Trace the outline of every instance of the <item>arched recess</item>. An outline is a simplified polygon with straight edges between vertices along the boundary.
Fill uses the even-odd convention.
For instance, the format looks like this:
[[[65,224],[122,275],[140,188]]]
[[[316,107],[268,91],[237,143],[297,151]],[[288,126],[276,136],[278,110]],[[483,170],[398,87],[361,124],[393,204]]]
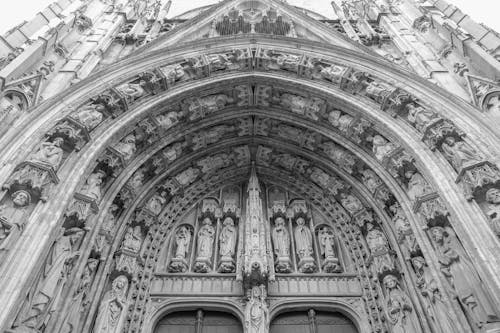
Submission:
[[[210,51],[214,53],[241,48],[239,70],[221,69],[208,63],[194,71],[192,63],[185,65],[186,59],[203,56],[207,46],[202,43],[152,52],[146,57],[126,59],[69,89],[64,96],[47,101],[31,113],[19,119],[18,123],[31,124],[22,133],[15,127],[5,135],[1,149],[5,168],[1,179],[8,194],[15,195],[24,176],[21,172],[36,153],[36,147],[42,140],[56,146],[55,138],[62,137],[60,159],[44,172],[45,181],[37,186],[25,182],[34,202],[26,210],[26,227],[12,244],[1,269],[5,288],[0,295],[12,311],[0,316],[1,325],[11,325],[13,317],[23,305],[23,291],[33,285],[36,290],[35,274],[23,275],[19,270],[39,271],[62,225],[67,222],[75,202],[85,202],[87,211],[77,211],[77,218],[71,218],[71,227],[89,226],[90,231],[82,244],[88,254],[115,197],[124,207],[136,202],[120,218],[123,223],[113,246],[117,249],[137,203],[151,195],[152,184],[159,185],[164,177],[171,177],[184,166],[195,165],[205,151],[212,153],[251,143],[268,144],[277,151],[294,152],[328,170],[352,186],[362,199],[377,215],[404,271],[409,269],[393,231],[386,224],[398,215],[390,215],[390,207],[380,207],[373,193],[335,162],[326,160],[325,153],[306,148],[308,144],[277,136],[266,139],[257,132],[255,119],[270,118],[284,121],[299,131],[307,131],[342,147],[341,152],[349,153],[373,171],[400,205],[439,284],[444,285],[446,279],[439,275],[438,247],[433,242],[424,228],[443,224],[454,229],[468,254],[477,260],[474,266],[489,292],[496,298],[499,285],[495,252],[499,245],[479,207],[485,190],[496,184],[498,151],[487,152],[481,147],[493,144],[496,139],[492,133],[478,130],[476,124],[489,128],[464,103],[451,99],[441,91],[378,59],[334,47],[329,48],[305,42],[298,48],[291,48],[286,41],[278,41],[260,37],[253,40],[243,36],[237,39],[220,38]],[[471,146],[482,159],[475,164],[490,167],[490,183],[472,187],[475,201],[468,202],[455,182],[455,172],[443,153],[440,143],[448,136]],[[205,135],[204,143],[187,158],[177,160],[177,153],[171,152],[174,161],[160,177],[148,179],[149,189],[133,195],[126,205],[123,190],[127,181],[141,165],[152,163],[156,153],[192,133],[196,139]],[[245,117],[250,118],[248,141],[234,129],[234,136],[213,134],[222,143],[211,148],[210,130],[218,126],[243,126],[228,123]],[[159,83],[151,79],[159,67],[178,65],[190,67],[194,72],[188,81],[176,76],[162,78]],[[103,182],[103,192],[96,198],[84,201],[73,195],[89,188],[86,178]],[[310,67],[307,60],[313,52],[323,66],[334,64],[341,70],[320,78],[314,76],[315,61]],[[291,67],[277,67],[266,49],[278,54],[294,54],[301,62]],[[409,170],[425,177],[418,184],[426,190],[415,197],[404,175]],[[425,109],[433,114],[412,122],[407,118],[408,105]],[[447,123],[446,132],[420,131],[433,125],[424,121],[438,119]],[[298,174],[312,182],[311,173],[280,166],[278,175]],[[79,113],[90,108],[101,115],[83,119]],[[408,290],[416,308],[420,307],[416,287]],[[334,109],[351,122],[332,121]],[[111,271],[112,259],[108,257],[105,272]],[[88,178],[96,169],[106,174]],[[323,191],[331,191],[328,179],[323,185]],[[375,136],[379,136],[379,149],[373,146]],[[408,285],[413,283],[408,272],[404,279]],[[94,313],[99,306],[97,297],[92,305]],[[78,262],[79,272],[83,271],[85,262]],[[98,291],[106,286],[104,275]],[[159,114],[166,123],[162,130]],[[90,212],[98,210],[99,214],[92,218]],[[177,112],[183,116],[174,116],[169,112]],[[31,242],[36,234],[39,242]],[[249,155],[256,159],[256,150]],[[438,136],[429,139],[429,133]]]

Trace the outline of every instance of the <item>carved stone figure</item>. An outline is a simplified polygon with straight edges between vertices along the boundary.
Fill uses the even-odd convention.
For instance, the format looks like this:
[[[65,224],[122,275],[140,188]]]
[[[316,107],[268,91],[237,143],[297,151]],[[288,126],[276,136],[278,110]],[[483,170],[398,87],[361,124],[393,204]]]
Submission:
[[[493,307],[483,289],[483,285],[477,274],[474,270],[472,262],[468,259],[452,229],[448,227],[446,229],[438,226],[432,228],[430,232],[435,245],[442,272],[447,279],[452,290],[456,295],[457,298],[474,322],[476,326],[480,328],[491,319],[497,319],[497,314]]]
[[[277,216],[274,222],[274,227],[272,231],[272,238],[275,257],[275,266],[276,272],[281,273],[287,273],[291,272],[290,247],[290,236],[284,218],[280,216]]]
[[[424,133],[428,125],[440,119],[441,119],[437,114],[420,106],[415,106],[412,102],[406,106],[408,113],[407,120],[420,132]]]
[[[105,177],[105,173],[101,171],[97,171],[99,172],[92,173],[87,180],[85,184],[82,188],[80,192],[80,193],[85,195],[97,201],[99,201],[101,197],[101,186],[103,182],[103,178]]]
[[[91,285],[93,281],[95,272],[99,264],[99,259],[89,259],[86,265],[83,273],[81,279],[79,286],[74,295],[69,306],[65,320],[61,330],[62,333],[71,333],[78,332],[80,328],[82,316],[84,309],[88,306],[89,300],[87,300],[87,296],[89,292]]]
[[[189,252],[191,241],[191,230],[187,227],[183,225],[178,228],[175,235],[175,251],[169,267],[169,272],[185,272],[188,267],[187,260],[187,256]]]
[[[344,149],[338,145],[332,142],[325,142],[322,146],[323,151],[331,158],[333,162],[349,173],[353,173],[353,168],[356,163],[355,157]]]
[[[342,111],[338,110],[334,110],[329,113],[328,118],[329,122],[335,127],[339,129],[342,133],[347,133],[350,127],[354,121],[354,118],[348,114],[342,114]]]
[[[381,180],[372,169],[366,169],[362,171],[362,177],[363,183],[371,193],[375,193],[376,190],[382,185],[382,181]]]
[[[237,52],[235,51],[231,53],[225,53],[213,54],[207,55],[207,59],[212,71],[221,70],[237,70],[242,68],[242,64],[238,62]]]
[[[58,169],[62,161],[63,155],[63,151],[61,147],[65,139],[59,137],[55,137],[52,142],[48,141],[41,143],[37,151],[32,155],[30,159],[31,161],[41,163],[49,166],[56,170]]]
[[[360,200],[356,197],[350,194],[342,193],[341,194],[341,200],[342,205],[350,214],[354,214],[364,209],[364,207]]]
[[[386,298],[385,307],[387,319],[392,326],[392,332],[397,333],[414,333],[421,332],[419,326],[415,321],[412,315],[413,307],[410,299],[399,286],[397,278],[392,275],[388,275],[382,280],[386,289]]]
[[[308,98],[293,94],[285,93],[280,96],[280,104],[284,107],[290,110],[294,113],[298,114],[303,115],[314,120],[318,120],[319,116],[318,114],[322,109],[325,103],[324,101],[318,98]]]
[[[180,114],[177,112],[172,111],[166,113],[157,115],[155,118],[158,122],[159,126],[166,130],[172,127],[178,123],[179,122]]]
[[[393,143],[390,142],[380,135],[375,135],[373,138],[373,145],[372,150],[375,156],[379,161],[383,161],[386,156],[393,151],[396,147]]]
[[[366,237],[366,241],[371,252],[371,256],[373,261],[372,266],[374,270],[377,274],[381,274],[385,272],[394,270],[395,266],[394,262],[389,250],[388,242],[384,234],[379,230],[374,228],[373,224],[367,221],[366,225],[367,233]]]
[[[321,77],[335,84],[339,84],[341,80],[344,73],[345,68],[335,65],[330,65],[332,66],[323,67],[320,72]]]
[[[101,104],[90,104],[82,107],[76,112],[70,116],[82,124],[86,126],[88,130],[92,130],[100,124],[103,120],[103,115],[105,111],[105,107]]]
[[[102,230],[106,233],[111,233],[115,226],[116,220],[116,213],[118,212],[119,208],[120,207],[115,204],[111,204],[109,208],[108,209],[107,213],[102,225]]]
[[[294,72],[298,72],[298,67],[300,63],[300,57],[295,55],[290,54],[276,53],[271,51],[266,55],[271,58],[266,62],[265,67],[268,70],[286,70]]]
[[[312,258],[313,253],[312,234],[303,217],[298,217],[296,221],[297,225],[294,232],[296,252],[298,256],[299,260],[299,270],[304,273],[312,273],[316,268],[313,257]]]
[[[114,145],[114,149],[120,153],[123,157],[125,161],[128,161],[133,156],[136,151],[136,139],[134,134],[129,134],[123,139],[119,142]]]
[[[333,231],[331,227],[327,226],[322,226],[318,232],[318,242],[320,247],[320,251],[322,258],[322,267],[325,272],[330,273],[340,272],[341,270],[337,253],[336,254],[335,236]]]
[[[266,291],[264,285],[257,286],[253,286],[251,290],[245,310],[245,317],[246,333],[260,333],[268,331],[269,317],[269,312],[266,300]]]
[[[26,191],[20,190],[15,192],[11,195],[12,205],[4,204],[0,206],[0,258],[3,251],[9,248],[9,245],[19,237],[26,223],[28,208],[31,202],[31,195]]]
[[[116,333],[121,332],[124,321],[127,311],[127,301],[126,297],[128,289],[128,280],[125,276],[121,275],[113,280],[112,285],[112,289],[105,294],[100,304],[93,331],[95,333]]]
[[[118,90],[126,96],[129,101],[134,101],[146,95],[146,92],[144,88],[146,85],[146,81],[140,79],[139,83],[127,83],[120,86],[116,88]]]
[[[492,188],[487,191],[485,195],[485,199],[488,204],[487,213],[490,219],[490,223],[491,227],[496,234],[500,237],[500,189],[496,188]]]
[[[145,177],[144,172],[142,169],[138,169],[128,181],[127,183],[133,190],[139,189],[142,187],[144,180]]]
[[[474,149],[467,143],[463,141],[457,141],[452,137],[447,137],[441,145],[443,153],[447,160],[451,163],[455,170],[459,171],[465,166],[480,162],[483,161],[482,160],[477,151]]]
[[[208,113],[216,112],[223,109],[225,106],[234,102],[234,98],[228,96],[224,94],[214,94],[216,95],[211,95],[199,98],[197,101],[199,103],[189,103],[188,109],[190,113],[195,113],[200,106]]]
[[[61,293],[60,293],[71,273],[73,267],[73,263],[80,255],[80,251],[74,251],[73,248],[81,236],[81,231],[67,235],[63,235],[55,242],[48,258],[45,264],[35,292],[31,301],[29,308],[21,322],[21,327],[26,327],[38,331],[54,312],[59,304]]]
[[[430,186],[420,173],[410,170],[405,173],[405,176],[408,180],[408,190],[407,194],[412,201],[415,201],[427,194],[433,191]]]
[[[154,214],[156,215],[160,214],[161,210],[162,210],[163,206],[166,202],[165,198],[157,194],[155,194],[148,200],[145,206],[145,208],[146,208]]]
[[[167,66],[161,69],[161,71],[165,74],[168,84],[172,85],[177,82],[188,78],[185,70],[183,66],[179,64],[175,64],[177,65]]]
[[[375,101],[379,103],[383,102],[384,98],[388,95],[389,95],[392,89],[386,84],[381,82],[373,81],[368,84],[365,91],[366,95],[367,96]]]
[[[392,221],[396,229],[399,242],[404,244],[406,250],[410,253],[414,253],[421,249],[420,248],[414,233],[408,220],[399,204],[396,204],[390,207],[390,209],[393,214]]]
[[[205,273],[210,271],[210,265],[211,267],[214,240],[215,234],[214,226],[213,228],[211,218],[205,217],[202,222],[202,225],[198,232],[197,249],[197,255],[195,263],[194,270],[197,272]]]
[[[417,279],[417,286],[420,291],[426,311],[432,319],[433,328],[438,332],[443,333],[452,332],[456,332],[458,329],[449,310],[439,289],[437,283],[429,269],[424,258],[419,256],[411,259],[412,264],[414,268]]]
[[[139,226],[135,226],[134,228],[130,227],[128,227],[122,244],[122,249],[130,251],[137,253],[140,251],[142,243],[142,234],[141,227]]]
[[[235,226],[233,218],[229,217],[226,217],[223,222],[223,227],[219,237],[220,249],[219,251],[221,256],[220,261],[219,271],[225,273],[231,273],[235,271],[235,264],[234,257],[236,248],[237,236],[237,230]]]

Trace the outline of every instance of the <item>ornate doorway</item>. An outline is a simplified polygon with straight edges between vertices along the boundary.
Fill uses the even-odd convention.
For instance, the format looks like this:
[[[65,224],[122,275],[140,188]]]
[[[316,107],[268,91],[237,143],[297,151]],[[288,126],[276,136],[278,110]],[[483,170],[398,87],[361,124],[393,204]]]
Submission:
[[[334,312],[317,311],[313,309],[308,309],[310,310],[287,312],[279,315],[271,322],[270,329],[270,333],[357,333],[358,331],[352,321],[340,313]]]

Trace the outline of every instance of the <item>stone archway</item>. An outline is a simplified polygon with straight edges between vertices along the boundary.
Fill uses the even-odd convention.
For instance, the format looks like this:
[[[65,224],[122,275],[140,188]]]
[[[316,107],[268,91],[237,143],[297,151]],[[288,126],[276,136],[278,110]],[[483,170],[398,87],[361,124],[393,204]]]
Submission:
[[[23,133],[15,127],[2,138],[4,203],[8,209],[8,251],[1,269],[5,288],[0,295],[11,310],[0,317],[3,326],[61,330],[71,316],[68,312],[57,318],[43,317],[51,307],[61,309],[75,296],[88,301],[86,319],[79,318],[78,325],[88,329],[93,325],[104,300],[122,292],[123,318],[127,304],[131,312],[126,329],[140,331],[151,305],[150,285],[153,280],[160,246],[185,212],[230,179],[240,183],[248,179],[252,161],[264,182],[280,183],[348,229],[343,237],[364,291],[357,301],[372,329],[391,329],[402,324],[390,315],[398,297],[408,303],[404,311],[415,331],[440,328],[437,317],[460,323],[465,332],[497,321],[498,298],[498,265],[484,265],[499,246],[481,209],[485,203],[485,192],[496,188],[499,179],[496,158],[481,147],[496,140],[494,135],[475,126],[483,123],[461,101],[454,101],[427,84],[375,58],[336,47],[327,48],[305,41],[297,49],[285,41],[243,36],[237,39],[220,38],[208,53],[203,43],[152,52],[146,57],[131,57],[68,90],[62,100],[51,99],[18,121],[31,124]],[[439,273],[444,267],[481,284],[471,291],[474,298],[464,297],[466,290],[457,290],[458,297],[448,292],[449,278]],[[254,277],[242,258],[241,276],[248,290],[265,283],[269,276]],[[37,274],[19,279],[20,271],[27,268],[32,272],[66,270],[64,281]],[[422,279],[431,285],[441,304],[422,296]],[[45,298],[42,309],[35,303],[45,285],[57,292]],[[66,259],[78,253],[71,265],[55,266],[44,258]],[[442,262],[451,249],[458,253],[459,264]],[[112,286],[120,276],[127,280],[126,288]],[[429,306],[436,314],[433,319],[423,313]],[[472,310],[477,302],[484,312]],[[439,232],[444,230],[445,240],[439,239]],[[21,146],[32,153],[21,154]],[[470,264],[469,256],[479,259]],[[132,246],[122,249],[130,239]],[[275,260],[264,255],[262,261]],[[261,295],[254,302],[264,302]]]

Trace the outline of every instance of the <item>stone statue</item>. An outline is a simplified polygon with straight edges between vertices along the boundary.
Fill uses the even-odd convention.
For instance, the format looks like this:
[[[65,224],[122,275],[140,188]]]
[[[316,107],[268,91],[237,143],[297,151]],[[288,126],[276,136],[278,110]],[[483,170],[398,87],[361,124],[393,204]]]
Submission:
[[[416,283],[422,297],[426,312],[428,313],[432,320],[431,321],[436,332],[444,333],[451,332],[457,332],[458,330],[454,322],[453,317],[450,312],[448,307],[444,301],[443,297],[438,287],[437,283],[429,269],[424,258],[420,256],[410,259],[414,268],[417,279]]]
[[[385,304],[386,316],[389,322],[392,326],[392,333],[413,333],[422,332],[419,326],[415,321],[412,315],[413,307],[410,299],[399,286],[397,278],[392,275],[386,275],[383,281],[386,291],[386,300]]]
[[[318,120],[319,118],[318,114],[321,110],[323,105],[324,105],[324,101],[318,98],[308,98],[293,94],[285,93],[280,96],[280,104],[284,107],[290,110],[294,113],[306,116],[314,120]]]
[[[174,64],[176,65],[167,66],[163,68],[161,68],[161,70],[165,75],[166,78],[169,85],[175,84],[175,83],[184,79],[186,79],[187,74],[183,66],[179,64]]]
[[[250,333],[262,333],[268,331],[269,319],[269,312],[268,307],[266,301],[266,292],[264,284],[259,286],[253,286],[250,292],[246,306],[245,313],[245,322],[246,328],[245,332]]]
[[[294,72],[298,72],[298,67],[300,63],[300,57],[295,55],[290,54],[274,53],[271,50],[267,56],[271,59],[265,63],[265,69],[270,70],[286,70]]]
[[[373,138],[373,143],[372,150],[375,156],[379,161],[383,161],[386,156],[393,151],[396,147],[393,143],[390,142],[380,135],[375,135]]]
[[[100,170],[96,172],[91,174],[82,188],[80,192],[80,193],[85,195],[90,198],[94,199],[95,201],[99,201],[101,197],[101,186],[103,182],[103,178],[105,177],[105,173],[104,172]]]
[[[90,104],[83,106],[70,116],[79,122],[85,126],[86,126],[89,131],[97,127],[103,120],[103,115],[105,111],[105,107],[101,104]]]
[[[106,292],[100,304],[96,321],[92,333],[117,333],[122,331],[123,324],[127,311],[127,301],[126,297],[128,289],[128,280],[124,275],[120,275],[113,280],[111,290]]]
[[[161,210],[162,210],[163,206],[166,202],[165,198],[157,194],[155,194],[148,200],[145,206],[145,207],[155,215],[156,215],[160,214]]]
[[[352,215],[364,209],[364,207],[360,200],[356,197],[350,194],[342,193],[341,194],[341,202],[343,207]]]
[[[111,204],[108,209],[107,213],[102,225],[102,230],[106,232],[107,233],[111,233],[115,226],[116,220],[116,215],[115,215],[119,210],[119,206],[115,204]]]
[[[354,156],[338,145],[333,142],[324,142],[322,146],[323,151],[331,158],[333,162],[349,173],[353,173],[353,168],[356,163],[356,160]],[[314,147],[310,150],[312,150],[316,147],[316,143],[314,141],[311,146]]]
[[[225,107],[226,105],[234,102],[234,99],[224,94],[215,94],[217,95],[212,95],[200,98],[200,103],[209,113],[218,111]]]
[[[420,173],[410,170],[405,173],[405,176],[408,180],[408,190],[407,194],[412,201],[415,201],[427,194],[433,191],[430,186]]]
[[[284,218],[280,216],[277,216],[274,222],[274,227],[272,231],[272,238],[275,257],[275,264],[276,272],[281,273],[291,273],[290,247],[290,236]]]
[[[59,305],[61,291],[70,275],[72,270],[74,261],[80,256],[80,252],[72,249],[81,237],[81,230],[67,235],[62,235],[54,244],[47,260],[42,269],[42,273],[28,310],[21,322],[21,326],[36,330],[40,329],[48,320]]]
[[[480,328],[491,319],[497,319],[497,314],[484,291],[482,282],[474,270],[472,262],[468,259],[452,229],[448,227],[445,228],[437,226],[430,230],[432,238],[435,244],[437,257],[441,265],[441,271],[447,279],[451,289],[455,294],[457,298],[474,322],[476,326]]]
[[[420,106],[415,106],[412,102],[406,106],[408,113],[407,120],[419,131],[423,133],[426,129],[428,125],[429,125],[437,120],[441,119],[437,114]]]
[[[133,189],[137,189],[137,190],[141,188],[143,184],[144,180],[145,177],[144,172],[142,169],[138,169],[128,181],[127,184]]]
[[[393,214],[392,221],[396,229],[399,242],[405,245],[405,248],[408,252],[408,258],[410,253],[414,253],[420,250],[420,248],[414,233],[408,220],[399,204],[396,204],[390,207],[390,209]]]
[[[142,231],[140,226],[135,226],[134,228],[130,227],[128,227],[122,244],[122,249],[130,251],[137,253],[140,251],[142,243]]]
[[[179,121],[180,116],[178,112],[171,111],[164,114],[157,115],[155,118],[159,125],[161,127],[166,130],[172,127],[178,123]]]
[[[335,84],[339,84],[341,80],[344,73],[345,68],[335,65],[330,65],[332,66],[323,67],[320,72],[321,77]]]
[[[81,318],[85,308],[88,306],[89,301],[87,298],[96,271],[99,264],[99,260],[90,258],[87,263],[83,272],[79,286],[74,295],[67,311],[67,315],[62,326],[61,333],[74,333],[79,331]]]
[[[367,84],[365,92],[367,97],[368,97],[379,103],[381,103],[383,100],[391,91],[390,87],[384,83],[376,81],[374,81]]]
[[[224,219],[223,223],[223,227],[219,237],[220,249],[219,251],[221,256],[220,261],[219,271],[225,273],[230,273],[234,272],[235,268],[235,264],[234,257],[236,248],[237,236],[237,229],[234,222],[233,218],[228,216]]]
[[[196,272],[206,273],[206,272],[210,271],[210,267],[212,262],[213,242],[214,244],[215,231],[210,218],[206,217],[202,220],[202,225],[198,232],[197,249],[197,255],[195,264],[194,268]]]
[[[447,137],[441,145],[443,153],[446,159],[451,163],[455,170],[459,171],[465,166],[480,162],[483,161],[482,160],[477,151],[471,147],[467,142],[461,141],[456,142],[455,138],[451,137]]]
[[[125,161],[128,161],[133,156],[136,151],[136,139],[134,134],[129,134],[123,139],[119,142],[115,144],[113,148],[120,153],[123,157]]]
[[[500,189],[496,188],[492,188],[487,191],[485,195],[485,199],[488,204],[487,214],[490,219],[490,223],[491,227],[496,234],[500,237]]]
[[[375,229],[372,223],[368,222],[365,224],[367,230],[366,241],[370,250],[373,262],[373,266],[372,266],[377,274],[381,274],[385,272],[394,270],[395,266],[394,262],[389,250],[388,242],[384,234],[379,229]]]
[[[52,142],[48,141],[41,143],[37,151],[31,156],[30,161],[35,162],[41,163],[50,167],[57,171],[62,161],[63,157],[63,151],[61,147],[64,142],[64,139],[59,137],[55,137]]]
[[[303,217],[298,217],[296,221],[297,225],[294,232],[295,240],[296,252],[298,256],[299,260],[299,270],[304,273],[309,273],[314,272],[315,268],[314,258],[312,257],[313,253],[312,234]]]
[[[362,179],[364,184],[371,193],[375,193],[376,190],[382,185],[382,181],[381,180],[372,169],[366,169],[362,171]]]
[[[183,225],[176,230],[175,236],[175,249],[173,257],[169,266],[169,272],[184,272],[188,269],[187,256],[190,250],[191,238],[191,230],[187,226]]]
[[[323,270],[328,273],[340,272],[341,268],[339,264],[339,260],[336,252],[335,237],[334,233],[331,227],[327,226],[322,226],[318,232],[318,241],[323,262],[322,263]]]
[[[28,209],[31,202],[31,197],[28,191],[20,190],[15,192],[11,196],[12,204],[2,204],[0,207],[0,251],[3,251],[7,250],[9,247],[11,242],[19,237],[27,221],[28,215]],[[3,254],[0,252],[0,256]]]
[[[146,95],[146,92],[144,88],[146,85],[146,81],[140,79],[139,83],[127,83],[117,87],[117,91],[118,90],[126,96],[130,101],[134,101]]]
[[[354,118],[348,114],[342,114],[342,111],[338,110],[334,110],[329,113],[328,119],[330,123],[331,124],[335,127],[339,129],[342,133],[347,133],[354,121]]]

